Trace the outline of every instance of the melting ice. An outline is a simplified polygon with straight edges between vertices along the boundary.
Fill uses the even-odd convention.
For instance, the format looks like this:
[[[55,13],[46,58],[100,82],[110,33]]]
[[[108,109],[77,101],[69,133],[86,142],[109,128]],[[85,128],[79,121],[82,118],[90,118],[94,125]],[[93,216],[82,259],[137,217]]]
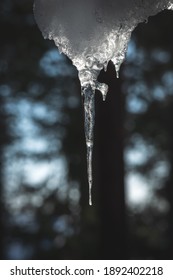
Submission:
[[[92,182],[92,161],[93,139],[94,117],[94,101],[95,89],[99,89],[105,101],[108,89],[107,85],[98,82],[97,78],[102,68],[106,70],[109,60],[113,61],[118,76],[119,69],[124,59],[128,43],[131,33],[138,23],[144,21],[150,16],[156,14],[164,9],[173,9],[173,1],[163,0],[48,0],[35,0],[34,11],[36,21],[45,38],[53,39],[55,43],[60,51],[67,55],[72,61],[78,70],[79,77],[81,84],[81,91],[84,101],[85,128],[85,132],[87,151],[88,179],[89,185],[89,204],[92,205],[92,198],[91,194]]]

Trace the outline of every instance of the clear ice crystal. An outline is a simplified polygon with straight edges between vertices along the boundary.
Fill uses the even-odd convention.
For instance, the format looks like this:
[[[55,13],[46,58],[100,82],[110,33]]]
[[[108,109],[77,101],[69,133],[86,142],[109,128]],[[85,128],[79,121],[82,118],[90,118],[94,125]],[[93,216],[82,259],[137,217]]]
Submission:
[[[82,89],[82,94],[84,98],[85,131],[87,151],[88,172],[88,176],[90,195],[89,202],[91,205],[92,167],[93,129],[94,125],[94,95],[95,89],[100,90],[105,101],[108,89],[107,85],[98,82],[97,78],[102,68],[106,71],[108,62],[112,60],[115,66],[118,78],[120,67],[125,57],[126,52],[131,33],[138,23],[146,21],[148,17],[157,13],[164,9],[173,9],[173,0],[96,0],[35,0],[34,7],[35,18],[38,25],[43,34],[44,38],[48,38],[53,40],[60,51],[67,55],[72,61],[77,68]]]
[[[82,92],[84,108],[85,122],[85,133],[87,152],[87,169],[88,173],[89,193],[89,205],[92,205],[92,193],[91,195],[92,183],[93,179],[92,178],[92,158],[94,138],[94,132],[93,134],[94,126],[94,121],[95,115],[94,117],[95,108],[94,110],[95,104],[95,100],[94,96],[95,94],[90,84],[88,84],[82,88]]]

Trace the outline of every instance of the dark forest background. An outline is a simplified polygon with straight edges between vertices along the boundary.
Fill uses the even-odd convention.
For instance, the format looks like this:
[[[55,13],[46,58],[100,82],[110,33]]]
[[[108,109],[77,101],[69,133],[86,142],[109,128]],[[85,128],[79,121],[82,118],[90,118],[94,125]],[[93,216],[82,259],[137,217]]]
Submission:
[[[93,197],[94,206],[88,206],[88,190],[86,164],[86,152],[83,121],[82,101],[80,94],[80,86],[76,70],[65,56],[59,54],[52,41],[44,40],[33,18],[33,0],[1,0],[0,5],[0,244],[0,259],[173,259],[173,38],[172,34],[173,20],[173,11],[164,11],[149,19],[147,23],[140,24],[133,33],[129,45],[127,57],[120,71],[120,78],[116,80],[114,66],[110,62],[107,72],[101,72],[99,80],[109,84],[109,91],[106,101],[103,103],[100,92],[96,94],[95,142],[93,164],[94,174]]]

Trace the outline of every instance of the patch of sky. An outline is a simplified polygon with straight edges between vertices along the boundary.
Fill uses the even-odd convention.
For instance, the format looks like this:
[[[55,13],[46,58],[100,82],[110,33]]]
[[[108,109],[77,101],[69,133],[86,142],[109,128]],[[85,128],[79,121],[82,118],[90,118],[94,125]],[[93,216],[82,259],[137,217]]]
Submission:
[[[64,157],[60,157],[56,160],[37,162],[29,159],[21,160],[20,159],[16,161],[16,159],[10,161],[9,165],[7,161],[7,170],[6,174],[8,174],[7,178],[4,178],[6,186],[4,196],[8,198],[7,203],[8,210],[12,215],[16,215],[20,214],[21,209],[27,205],[27,204],[32,205],[35,207],[39,207],[42,206],[43,201],[52,191],[57,190],[57,199],[63,201],[67,201],[70,186],[66,181],[67,176],[66,175],[68,171],[66,161]],[[31,193],[29,192],[22,192],[22,186],[27,186],[28,190],[29,191],[31,187]],[[15,193],[18,193],[17,197],[16,197]],[[32,192],[34,189],[34,193]]]
[[[57,88],[53,88],[50,92],[50,96],[47,98],[49,98],[49,102],[52,106],[51,105],[51,110],[53,110],[53,109],[59,112],[61,110],[66,106],[66,96],[63,96],[63,92],[61,91]]]
[[[134,142],[134,146],[135,147],[126,149],[125,154],[125,160],[126,164],[130,166],[143,164],[147,161],[149,157],[154,155],[155,153],[154,147],[152,145],[148,145],[141,139],[137,136],[133,136],[135,137],[131,140]]]
[[[5,200],[8,201],[10,197],[11,199],[11,193],[17,191],[19,184],[20,186],[21,180],[20,167],[23,166],[23,159],[17,159],[14,157],[15,153],[15,152],[14,148],[11,148],[9,147],[6,152],[5,155],[5,161],[4,172],[5,176],[4,177],[4,184],[5,186],[4,191],[4,195],[7,199]]]
[[[12,242],[14,243],[10,243],[8,244],[8,248],[6,252],[7,258],[8,259],[14,260],[25,259],[23,260],[27,259],[30,259],[33,254],[33,249],[30,245],[26,245],[25,243],[25,245],[20,242],[16,241]]]
[[[39,208],[40,207],[43,205],[43,197],[38,193],[37,195],[35,192],[34,196],[32,196],[30,200],[33,207]]]
[[[160,161],[162,162],[158,162],[156,166],[156,171],[158,175],[163,177],[164,176],[165,178],[168,177],[170,169],[169,163],[164,161]]]
[[[136,56],[137,48],[135,42],[133,39],[131,39],[128,44],[128,46],[126,56],[126,60],[129,64],[129,62],[134,62],[135,58],[136,60]]]
[[[33,136],[37,134],[39,130],[38,127],[33,125],[32,119],[27,117],[28,116],[23,116],[22,118],[20,115],[16,121],[16,123],[14,125],[14,130],[16,127],[16,131],[20,134],[19,135],[26,137],[30,137],[30,135],[34,135]]]
[[[37,231],[38,227],[35,220],[35,216],[33,212],[31,211],[25,211],[21,213],[17,215],[16,214],[14,218],[13,216],[13,220],[16,225],[22,228],[28,229],[26,230],[32,232],[33,232]]]
[[[145,153],[147,149],[143,146],[139,145],[137,148],[133,149],[126,150],[125,156],[126,162],[130,165],[136,165],[141,164],[145,162],[146,162],[146,153]]]
[[[69,198],[70,204],[73,204],[74,205],[79,203],[80,197],[79,185],[76,181],[76,184],[74,181],[73,185],[72,183],[69,191]]]
[[[30,204],[31,198],[31,196],[26,194],[22,194],[24,193],[20,194],[15,197],[14,196],[9,198],[8,201],[8,205],[7,203],[8,209],[8,210],[10,214],[12,217],[16,217],[21,214],[21,210],[25,208],[26,206],[26,205]],[[11,191],[11,196],[12,194],[14,195],[13,191],[12,193]]]
[[[148,92],[147,86],[141,81],[137,81],[139,82],[134,83],[126,88],[126,87],[123,89],[127,90],[126,101],[126,107],[129,112],[136,113],[142,113],[146,111],[147,109],[147,104],[146,100],[148,96],[147,94]]]
[[[166,199],[158,197],[160,198],[158,199],[157,197],[153,197],[152,201],[152,205],[157,209],[158,209],[159,212],[164,213],[168,215],[169,215],[168,213],[170,210],[170,205],[168,201]]]
[[[53,244],[52,240],[51,240],[44,238],[45,239],[41,239],[40,242],[40,246],[44,251],[48,251],[52,248]]]
[[[17,111],[16,121],[15,125],[17,128],[18,132],[22,135],[29,136],[34,134],[35,132],[36,134],[36,126],[34,126],[30,117],[32,113],[32,104],[26,100],[25,99],[20,99],[16,105]]]
[[[51,107],[51,110],[49,110],[49,106],[44,105],[46,104],[41,103],[37,103],[37,104],[30,105],[32,106],[32,116],[37,119],[41,119],[45,120],[46,118],[46,122],[49,123],[54,123],[58,120],[57,119],[61,118],[61,113],[58,109],[60,108],[57,108],[57,110],[53,110]]]
[[[67,166],[67,162],[65,158],[61,156],[62,157],[57,158],[54,160],[52,162],[49,179],[46,185],[46,187],[49,191],[52,190],[58,189],[58,191],[59,193],[67,190],[65,186],[63,190],[63,185],[67,184],[65,178],[67,178],[68,167]]]
[[[40,138],[35,139],[32,137],[25,137],[27,138],[23,140],[25,141],[21,141],[20,143],[22,147],[22,150],[25,151],[26,151],[26,153],[32,152],[39,153],[45,152],[48,148],[48,142],[44,139],[40,137]]]
[[[40,67],[44,74],[50,77],[65,76],[72,76],[72,77],[76,75],[74,67],[71,65],[70,67],[69,62],[67,65],[67,59],[62,53],[61,55],[57,49],[52,49],[50,50],[44,54],[40,61]]]
[[[9,85],[3,84],[4,85],[0,85],[0,95],[5,97],[9,97],[11,95],[12,91],[11,87]]]
[[[165,99],[166,92],[164,87],[160,85],[156,86],[153,90],[153,94],[154,98],[158,100],[159,101],[161,101]]]
[[[44,90],[45,90],[43,85],[39,83],[34,82],[30,82],[28,86],[27,91],[30,97],[31,96],[38,96],[43,94]]]
[[[143,177],[138,174],[134,172],[131,172],[127,174],[125,178],[126,192],[126,201],[128,205],[133,207],[136,206],[137,206],[139,211],[141,209],[151,201],[151,195],[152,191],[149,187],[148,189],[148,184]]]
[[[169,163],[165,160],[166,161],[162,160],[159,160],[161,161],[157,161],[153,169],[152,173],[152,177],[151,179],[153,182],[154,187],[157,189],[161,188],[169,176],[170,171],[170,167]]]
[[[162,78],[162,82],[166,89],[169,89],[169,93],[173,93],[173,71],[167,71],[163,76]]]
[[[70,184],[66,182],[62,182],[60,185],[60,187],[58,189],[57,193],[58,201],[62,202],[63,203],[68,201],[68,196],[70,185]]]
[[[134,40],[132,39],[131,39],[128,44],[128,47],[126,55],[126,59],[127,63],[132,63],[138,66],[142,65],[145,58],[144,51],[142,49],[138,48]]]
[[[67,103],[69,108],[74,109],[78,107],[80,103],[79,97],[78,99],[76,96],[71,96],[67,98]]]
[[[156,62],[159,63],[165,64],[169,62],[171,58],[171,57],[170,53],[161,49],[155,49],[151,54],[152,59]]]
[[[137,96],[129,95],[131,96],[127,96],[126,101],[126,106],[128,111],[132,113],[144,113],[147,109],[147,105],[146,101],[145,101]]]
[[[152,172],[152,176],[148,176],[146,179],[142,175],[135,171],[127,173],[125,181],[126,183],[126,200],[128,205],[132,207],[137,206],[139,211],[143,207],[148,203],[150,203],[154,196],[154,189],[158,189],[164,185],[170,171],[169,165],[167,161],[163,159],[158,159],[158,160],[153,167]],[[155,150],[152,145],[148,145],[142,140],[137,135],[134,139],[134,148],[130,148],[125,151],[125,160],[127,167],[133,168],[133,166],[139,166],[146,163],[150,157],[155,156]],[[163,208],[165,209],[163,204]]]
[[[54,221],[53,226],[54,231],[59,232],[57,233],[62,233],[64,236],[69,237],[73,235],[74,233],[74,231],[71,225],[72,220],[70,216],[66,215],[63,215],[59,217]]]
[[[48,163],[47,161],[43,162],[33,162],[33,160],[29,160],[29,159],[25,161],[25,165],[23,169],[24,182],[34,185],[36,185],[45,182],[49,177],[52,173],[52,169],[54,164],[54,162],[52,161]]]
[[[142,78],[142,73],[141,68],[139,69],[138,67],[134,67],[134,65],[130,65],[130,63],[127,68],[126,66],[123,70],[123,74],[125,77],[126,78],[134,80],[137,80],[138,78],[138,80]]]
[[[42,139],[41,135],[41,131],[42,127],[38,124],[36,120],[43,120],[49,125],[58,122],[68,121],[68,115],[66,119],[63,113],[59,110],[53,109],[49,110],[49,106],[41,103],[35,104],[26,100],[19,100],[17,104],[14,107],[14,112],[16,116],[14,121],[12,122],[11,127],[15,134],[20,136],[21,140],[16,143],[16,147],[20,148],[20,149],[24,150],[24,147],[28,149],[28,151],[32,149],[33,150],[41,150],[48,140],[47,145],[49,144],[50,149],[50,140],[55,141],[52,138],[52,134],[46,134]],[[57,139],[55,147],[59,149],[61,148],[60,138],[62,138],[65,133],[62,126],[57,132]],[[13,105],[12,106],[13,109]]]
[[[15,156],[15,152],[19,161],[19,157],[23,158],[26,157],[33,158],[37,156],[39,157],[40,156],[44,158],[44,154],[46,158],[47,152],[51,154],[54,153],[58,153],[60,150],[62,146],[62,144],[61,140],[54,137],[50,137],[52,136],[50,135],[43,137],[35,135],[35,136],[31,134],[30,136],[22,135],[21,139],[19,139],[12,145],[13,155],[11,156]],[[7,153],[10,154],[12,154],[11,153],[8,147]]]

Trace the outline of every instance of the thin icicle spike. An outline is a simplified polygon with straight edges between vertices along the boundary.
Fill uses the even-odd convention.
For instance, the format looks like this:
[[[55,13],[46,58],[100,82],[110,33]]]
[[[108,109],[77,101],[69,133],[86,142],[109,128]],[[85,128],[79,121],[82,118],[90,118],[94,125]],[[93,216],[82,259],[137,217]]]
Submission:
[[[89,205],[92,206],[92,185],[89,181]]]
[[[87,145],[86,144],[87,148],[87,168],[88,176],[89,192],[89,205],[92,205],[92,186],[93,182],[92,169],[92,158],[93,146],[91,147]],[[86,119],[85,122],[87,121]]]
[[[87,153],[87,170],[88,174],[89,194],[89,205],[92,205],[92,186],[93,182],[92,169],[92,156],[93,152],[94,136],[94,132],[95,112],[95,95],[94,91],[90,85],[86,85],[86,86],[82,88],[83,102],[84,108],[84,112],[85,132],[86,143]]]

